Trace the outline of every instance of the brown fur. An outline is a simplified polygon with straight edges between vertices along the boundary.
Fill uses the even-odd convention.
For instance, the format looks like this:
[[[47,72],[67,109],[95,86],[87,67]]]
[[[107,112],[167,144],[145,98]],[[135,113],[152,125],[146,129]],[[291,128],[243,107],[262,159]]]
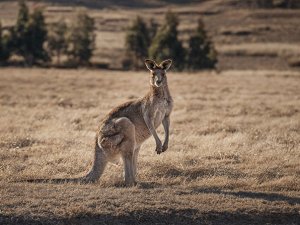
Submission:
[[[137,157],[140,147],[144,141],[152,135],[154,136],[156,143],[156,152],[159,154],[168,148],[169,124],[169,118],[173,105],[173,101],[168,88],[166,74],[166,70],[171,66],[171,60],[166,60],[158,66],[154,61],[146,60],[146,64],[151,73],[151,83],[149,92],[142,98],[134,101],[127,102],[113,109],[103,120],[97,133],[97,138],[95,158],[101,159],[94,161],[93,168],[84,180],[89,181],[93,181],[97,180],[103,171],[107,162],[111,161],[120,156],[122,157],[124,163],[125,177],[125,182],[127,186],[131,186],[135,184],[136,167]],[[163,146],[155,130],[162,122],[165,130],[165,140]],[[160,82],[160,86],[156,86],[158,81]]]
[[[137,100],[127,102],[116,107],[104,118],[100,124],[98,131],[96,135],[94,160],[92,168],[86,176],[72,179],[52,179],[26,180],[33,182],[39,181],[42,182],[48,181],[57,182],[80,182],[85,183],[98,181],[103,172],[108,162],[113,161],[120,156],[123,160],[125,173],[125,180],[126,186],[132,186],[136,184],[135,178],[137,169],[137,157],[142,143],[152,135],[156,142],[156,152],[159,154],[167,150],[169,138],[169,126],[170,122],[169,117],[171,113],[173,105],[173,101],[168,88],[166,72],[171,65],[172,61],[168,60],[163,61],[159,66],[153,60],[146,60],[145,63],[151,73],[150,84],[150,90],[144,97]],[[156,128],[162,123],[165,131],[165,139],[163,145],[156,132]]]

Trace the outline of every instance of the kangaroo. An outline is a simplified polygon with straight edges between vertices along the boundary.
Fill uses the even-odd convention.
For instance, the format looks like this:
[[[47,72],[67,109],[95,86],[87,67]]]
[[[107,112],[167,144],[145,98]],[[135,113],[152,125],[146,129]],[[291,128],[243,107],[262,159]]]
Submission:
[[[115,108],[104,118],[100,124],[99,129],[96,135],[94,159],[92,168],[86,176],[72,179],[48,179],[48,181],[57,182],[72,182],[89,183],[96,182],[102,174],[108,162],[113,161],[120,157],[123,159],[125,175],[125,185],[129,187],[136,185],[137,161],[139,151],[142,143],[152,135],[155,139],[156,145],[155,151],[160,154],[168,149],[169,137],[170,116],[173,106],[173,100],[169,92],[166,73],[173,61],[169,59],[164,61],[158,65],[152,60],[146,59],[145,64],[150,72],[150,90],[145,96],[137,100],[129,101]],[[156,129],[162,123],[165,133],[163,145],[157,134]],[[40,181],[47,181],[47,179],[41,179],[37,180],[26,180],[31,182]]]

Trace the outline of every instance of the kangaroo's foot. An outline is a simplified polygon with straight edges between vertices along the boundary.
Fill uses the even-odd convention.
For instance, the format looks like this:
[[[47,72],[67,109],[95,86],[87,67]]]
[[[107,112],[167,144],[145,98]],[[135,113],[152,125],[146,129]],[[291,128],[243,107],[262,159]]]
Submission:
[[[168,148],[168,144],[164,143],[162,147],[162,152],[165,152]]]
[[[157,154],[161,154],[163,151],[163,147],[161,142],[160,141],[156,143],[156,150],[155,150]]]

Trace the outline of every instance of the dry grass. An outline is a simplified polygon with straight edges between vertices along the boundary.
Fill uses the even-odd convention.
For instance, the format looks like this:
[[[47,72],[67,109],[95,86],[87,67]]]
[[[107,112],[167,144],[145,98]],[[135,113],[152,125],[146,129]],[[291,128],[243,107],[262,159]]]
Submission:
[[[118,165],[110,165],[99,182],[92,185],[62,184],[35,184],[14,182],[25,177],[72,177],[86,172],[91,166],[94,136],[98,121],[114,106],[129,99],[136,98],[148,90],[148,78],[146,72],[121,72],[80,70],[0,69],[0,76],[0,224],[295,224],[299,223],[300,195],[300,72],[252,71],[240,72],[184,74],[169,73],[170,89],[174,96],[175,106],[172,117],[170,146],[168,151],[161,155],[156,155],[154,141],[151,139],[144,144],[139,159],[138,174],[139,186],[127,189],[122,187],[122,167]],[[159,133],[163,135],[161,127]]]

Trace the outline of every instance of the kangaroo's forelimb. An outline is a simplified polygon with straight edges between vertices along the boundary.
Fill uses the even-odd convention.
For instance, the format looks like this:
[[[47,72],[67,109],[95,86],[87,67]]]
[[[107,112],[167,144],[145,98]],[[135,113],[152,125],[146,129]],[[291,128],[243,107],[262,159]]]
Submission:
[[[165,116],[162,122],[164,129],[165,133],[165,137],[164,142],[162,148],[162,152],[166,151],[168,149],[169,137],[169,133],[170,119],[169,115],[167,116]]]
[[[156,143],[156,150],[154,150],[158,153],[156,154],[160,154],[162,151],[162,143],[158,136],[155,128],[154,127],[153,121],[154,119],[150,117],[148,113],[146,112],[144,115],[144,119],[147,126],[150,132],[154,138]]]

